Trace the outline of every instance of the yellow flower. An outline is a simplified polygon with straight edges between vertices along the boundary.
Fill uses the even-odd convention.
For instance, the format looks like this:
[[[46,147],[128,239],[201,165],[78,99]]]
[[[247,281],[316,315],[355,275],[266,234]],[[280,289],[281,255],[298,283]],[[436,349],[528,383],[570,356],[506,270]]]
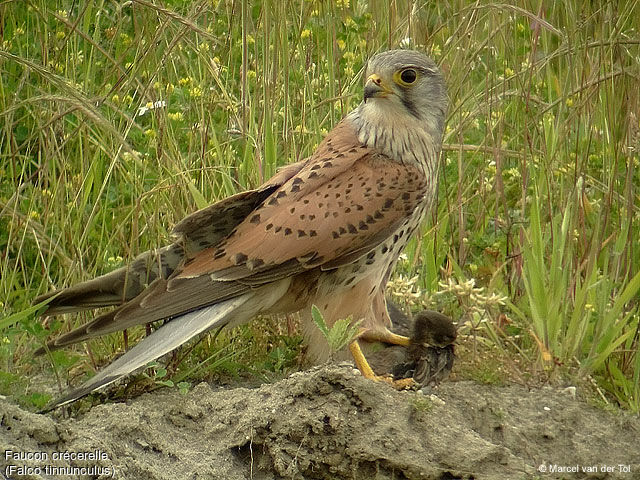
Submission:
[[[40,215],[37,211],[31,210],[29,213],[29,217],[34,220],[39,220],[40,216]]]
[[[346,44],[344,40],[340,39],[338,41],[337,39],[337,44],[340,50],[344,50],[346,48]]]
[[[509,77],[514,75],[514,71],[510,68],[508,66],[505,70],[505,77]]]
[[[173,121],[181,121],[185,118],[184,117],[183,113],[179,112],[171,112],[169,113],[168,114],[168,118]]]
[[[180,86],[184,86],[188,85],[192,81],[191,77],[182,77],[184,78],[180,78],[178,82]]]
[[[309,29],[305,29],[301,32],[300,37],[300,38],[304,40],[305,39],[309,38],[311,34],[311,32]]]
[[[336,0],[336,2],[335,3],[338,8],[349,8],[350,4],[350,0]]]
[[[118,255],[119,256],[111,256],[107,258],[107,264],[110,266],[115,266],[119,265],[122,261],[123,259],[122,257]]]
[[[505,176],[507,176],[515,178],[520,178],[520,172],[517,168],[513,167],[515,168],[508,169],[504,171]]]
[[[65,36],[66,35],[64,31],[57,31],[56,33],[56,37],[58,40],[62,40]]]
[[[250,80],[254,80],[257,78],[257,74],[256,71],[252,70],[248,70],[247,73],[247,78]]]
[[[343,54],[343,57],[347,62],[352,63],[354,62],[356,57],[354,53],[352,52],[348,51]]]
[[[565,102],[567,107],[572,107],[574,103],[572,98],[567,98]]]
[[[147,137],[151,138],[155,138],[156,134],[156,132],[152,129],[148,129],[144,132]]]
[[[121,33],[120,35],[120,39],[123,45],[125,46],[129,46],[132,42],[130,36],[125,33]]]
[[[189,91],[189,95],[194,98],[197,98],[202,97],[203,92],[201,88],[196,86],[196,87],[191,88]]]

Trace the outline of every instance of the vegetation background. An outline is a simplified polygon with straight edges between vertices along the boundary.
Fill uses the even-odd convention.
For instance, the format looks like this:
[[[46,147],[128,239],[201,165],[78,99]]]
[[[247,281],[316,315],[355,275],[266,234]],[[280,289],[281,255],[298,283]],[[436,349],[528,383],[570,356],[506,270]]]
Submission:
[[[110,0],[0,1],[0,393],[38,407],[52,395],[32,379],[55,372],[61,385],[94,370],[127,344],[119,334],[39,359],[31,354],[47,335],[70,327],[58,319],[37,319],[29,304],[37,294],[112,270],[147,249],[167,243],[171,227],[186,214],[235,192],[259,185],[282,165],[308,156],[326,133],[360,101],[362,65],[370,55],[388,48],[409,47],[428,52],[441,66],[449,86],[450,106],[440,172],[439,205],[405,253],[390,287],[395,299],[409,308],[434,307],[456,318],[469,338],[478,378],[498,382],[500,370],[522,381],[589,381],[606,401],[640,411],[639,299],[640,239],[640,9],[637,1],[553,2],[387,1]],[[185,381],[219,372],[250,373],[266,377],[295,367],[300,349],[295,319],[284,322],[265,319],[203,341],[147,374],[152,384],[188,386]],[[71,325],[88,320],[88,314],[68,318]],[[142,329],[128,332],[128,341],[145,334]]]

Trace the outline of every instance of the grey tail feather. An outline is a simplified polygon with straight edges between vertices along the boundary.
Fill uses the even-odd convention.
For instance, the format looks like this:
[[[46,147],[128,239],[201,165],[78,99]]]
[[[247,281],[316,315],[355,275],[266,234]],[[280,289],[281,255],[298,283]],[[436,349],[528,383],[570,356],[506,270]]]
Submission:
[[[152,361],[180,346],[199,334],[217,326],[224,326],[229,320],[229,316],[239,307],[252,297],[251,292],[199,310],[194,311],[175,318],[139,342],[123,355],[104,368],[80,387],[57,399],[45,408],[41,413],[46,413],[56,408],[73,402],[122,378]]]
[[[93,292],[88,289],[85,291],[72,287],[64,290],[56,290],[37,297],[33,302],[35,304],[42,302],[54,296],[59,295],[56,299],[52,300],[47,308],[41,315],[56,315],[77,312],[120,304],[127,300],[122,296],[111,292],[97,291]],[[84,283],[81,287],[85,287]]]

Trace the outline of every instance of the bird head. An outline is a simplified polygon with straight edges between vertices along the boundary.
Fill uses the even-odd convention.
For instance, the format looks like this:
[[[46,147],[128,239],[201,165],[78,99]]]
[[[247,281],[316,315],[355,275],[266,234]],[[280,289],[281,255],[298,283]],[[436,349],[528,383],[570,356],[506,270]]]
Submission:
[[[451,344],[456,340],[457,334],[457,330],[451,319],[445,315],[434,311],[426,310],[416,314],[414,325],[414,332],[411,338],[413,344],[427,344],[436,347],[444,347]]]
[[[366,70],[362,109],[364,114],[376,117],[385,123],[399,125],[408,124],[419,125],[430,133],[439,141],[443,131],[447,104],[446,87],[442,76],[435,62],[421,52],[410,50],[390,50],[376,55],[369,60]]]

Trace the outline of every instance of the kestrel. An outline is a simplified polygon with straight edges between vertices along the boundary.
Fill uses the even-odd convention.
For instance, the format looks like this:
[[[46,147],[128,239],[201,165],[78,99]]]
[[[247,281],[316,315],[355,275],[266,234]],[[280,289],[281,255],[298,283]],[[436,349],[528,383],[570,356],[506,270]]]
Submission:
[[[393,50],[377,54],[368,61],[363,101],[334,127],[309,158],[284,168],[258,189],[236,194],[188,216],[173,229],[178,240],[169,246],[141,254],[131,265],[78,285],[36,298],[37,303],[54,296],[44,314],[51,315],[115,305],[115,309],[49,342],[47,348],[54,349],[136,325],[165,320],[164,324],[75,390],[54,402],[50,408],[66,404],[121,378],[210,329],[241,324],[260,314],[280,314],[300,311],[311,358],[319,362],[329,357],[327,343],[311,319],[311,304],[317,305],[329,326],[342,317],[361,322],[361,339],[408,345],[408,339],[392,334],[385,299],[385,286],[399,255],[435,199],[438,157],[440,151],[447,103],[445,82],[435,63],[422,53],[408,50]],[[355,340],[349,347],[358,367],[366,377],[375,378]]]
[[[393,368],[394,378],[411,378],[420,385],[436,385],[448,376],[452,369],[455,356],[453,343],[457,336],[457,330],[450,318],[435,311],[425,310],[416,315],[413,332],[409,341],[405,361]]]

